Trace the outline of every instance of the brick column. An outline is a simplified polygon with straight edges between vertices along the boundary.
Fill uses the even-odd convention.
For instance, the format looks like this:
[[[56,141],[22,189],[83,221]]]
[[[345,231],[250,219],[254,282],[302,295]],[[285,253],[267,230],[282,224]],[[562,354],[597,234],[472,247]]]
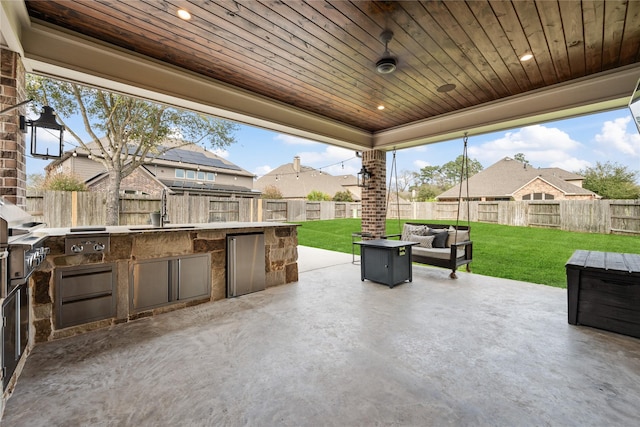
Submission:
[[[375,150],[371,150],[363,152],[362,162],[365,167],[372,175],[367,187],[362,189],[362,232],[367,232],[372,234],[375,238],[379,238],[385,234],[386,222],[386,152]]]
[[[25,143],[26,137],[19,129],[19,115],[25,115],[26,106],[0,115],[0,195],[9,201],[23,208],[26,208],[26,172]],[[13,106],[26,99],[25,88],[25,72],[22,62],[18,53],[0,48],[0,111]]]

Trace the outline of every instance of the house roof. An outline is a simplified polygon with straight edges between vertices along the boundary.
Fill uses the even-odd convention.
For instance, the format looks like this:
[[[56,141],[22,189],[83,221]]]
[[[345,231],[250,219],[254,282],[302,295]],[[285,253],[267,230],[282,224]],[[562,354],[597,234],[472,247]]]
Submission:
[[[352,175],[341,175],[335,176],[318,170],[311,167],[300,165],[298,170],[293,162],[282,165],[261,177],[254,182],[254,187],[264,192],[266,187],[271,186],[275,186],[281,191],[283,198],[294,199],[304,199],[312,191],[320,191],[333,197],[338,192],[349,191],[348,187],[357,186],[357,178]],[[360,198],[352,192],[351,193],[354,198]]]
[[[486,197],[510,197],[518,190],[537,179],[542,179],[567,195],[596,195],[591,191],[578,186],[566,181],[581,179],[581,176],[558,168],[535,168],[513,159],[506,157],[469,178],[469,197],[473,198]],[[437,196],[435,199],[458,198],[460,189],[459,184]],[[466,181],[462,182],[462,195],[466,198]]]
[[[254,176],[253,174],[243,169],[237,165],[196,144],[188,143],[178,140],[166,140],[158,147],[160,151],[173,146],[177,148],[172,148],[162,154],[155,156],[149,153],[146,165],[162,165],[171,166],[177,168],[194,169],[199,168],[206,171],[221,172],[242,176]],[[64,152],[60,159],[54,160],[47,165],[45,169],[49,170],[62,163],[74,155],[87,157],[90,152],[81,147],[79,147],[73,150],[69,150]],[[97,142],[92,142],[87,145],[93,156],[100,156]],[[136,152],[134,148],[129,149],[130,154]]]
[[[179,180],[170,180],[160,179],[159,181],[168,188],[175,193],[181,193],[185,192],[206,194],[215,195],[230,194],[241,195],[245,195],[254,197],[259,195],[261,191],[242,186],[217,184],[217,183],[202,182]]]

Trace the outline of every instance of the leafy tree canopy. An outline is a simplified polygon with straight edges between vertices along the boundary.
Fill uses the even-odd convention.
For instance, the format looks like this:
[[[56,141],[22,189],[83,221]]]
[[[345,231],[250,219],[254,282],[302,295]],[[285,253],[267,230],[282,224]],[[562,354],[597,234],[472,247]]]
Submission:
[[[516,153],[513,157],[513,159],[525,164],[526,165],[530,165],[530,163],[526,158],[524,153]]]
[[[65,126],[65,133],[71,136],[77,146],[91,152],[93,159],[103,165],[109,176],[109,195],[106,208],[107,225],[117,225],[119,214],[119,193],[121,180],[142,164],[146,163],[152,158],[160,155],[176,146],[166,147],[162,145],[169,137],[185,141],[184,144],[206,142],[210,148],[225,147],[235,142],[234,133],[238,128],[237,124],[228,121],[174,108],[140,99],[75,84],[27,74],[27,93],[37,104],[50,106],[55,110],[59,122]],[[77,130],[69,126],[69,119],[76,116],[81,116],[88,139],[83,139]]]
[[[436,196],[443,191],[437,187],[427,184],[423,184],[417,188],[415,200],[419,202],[432,201],[434,200]]]
[[[453,161],[448,162],[440,166],[425,166],[416,174],[415,179],[417,184],[414,188],[418,189],[419,193],[416,199],[421,200],[431,199],[433,197],[427,197],[427,193],[435,192],[434,196],[443,192],[460,182],[463,169],[463,162],[464,158],[461,154]],[[467,159],[468,176],[470,177],[484,169],[479,161],[471,158]],[[466,179],[466,172],[463,178]]]
[[[639,177],[639,171],[631,171],[625,166],[609,162],[603,163],[597,162],[596,166],[586,168],[577,172],[584,177],[583,187],[596,193],[606,199],[631,199],[640,198],[640,187],[635,183]]]

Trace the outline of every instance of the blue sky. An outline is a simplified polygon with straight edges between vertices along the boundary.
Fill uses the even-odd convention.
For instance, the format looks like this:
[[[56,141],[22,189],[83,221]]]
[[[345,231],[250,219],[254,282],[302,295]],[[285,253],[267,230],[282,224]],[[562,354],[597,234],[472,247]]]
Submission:
[[[630,111],[626,108],[618,110],[476,136],[470,135],[468,139],[468,150],[470,158],[477,160],[486,168],[506,156],[511,157],[517,153],[524,153],[527,160],[535,167],[558,167],[574,172],[589,166],[595,166],[596,162],[615,162],[635,171],[640,171],[640,134],[632,121]],[[354,151],[302,139],[279,133],[242,125],[236,136],[237,143],[216,153],[259,177],[283,164],[292,162],[295,155],[300,156],[302,165],[313,167],[334,175],[353,174],[360,170],[361,164]],[[462,153],[463,143],[461,139],[396,151],[397,172],[406,171],[418,172],[422,167],[430,165],[441,165],[454,159]],[[27,174],[44,173],[44,166],[49,162],[27,157]],[[66,121],[82,135],[81,121],[75,118]],[[388,152],[387,169],[391,169],[392,153]],[[68,134],[64,140],[72,141]]]

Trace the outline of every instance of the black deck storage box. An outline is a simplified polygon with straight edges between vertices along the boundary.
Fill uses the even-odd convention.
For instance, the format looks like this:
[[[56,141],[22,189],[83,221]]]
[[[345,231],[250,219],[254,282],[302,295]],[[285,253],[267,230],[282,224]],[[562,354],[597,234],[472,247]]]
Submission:
[[[577,250],[566,264],[568,299],[568,320],[570,324],[590,326],[631,336],[640,338],[640,255],[604,252]]]

